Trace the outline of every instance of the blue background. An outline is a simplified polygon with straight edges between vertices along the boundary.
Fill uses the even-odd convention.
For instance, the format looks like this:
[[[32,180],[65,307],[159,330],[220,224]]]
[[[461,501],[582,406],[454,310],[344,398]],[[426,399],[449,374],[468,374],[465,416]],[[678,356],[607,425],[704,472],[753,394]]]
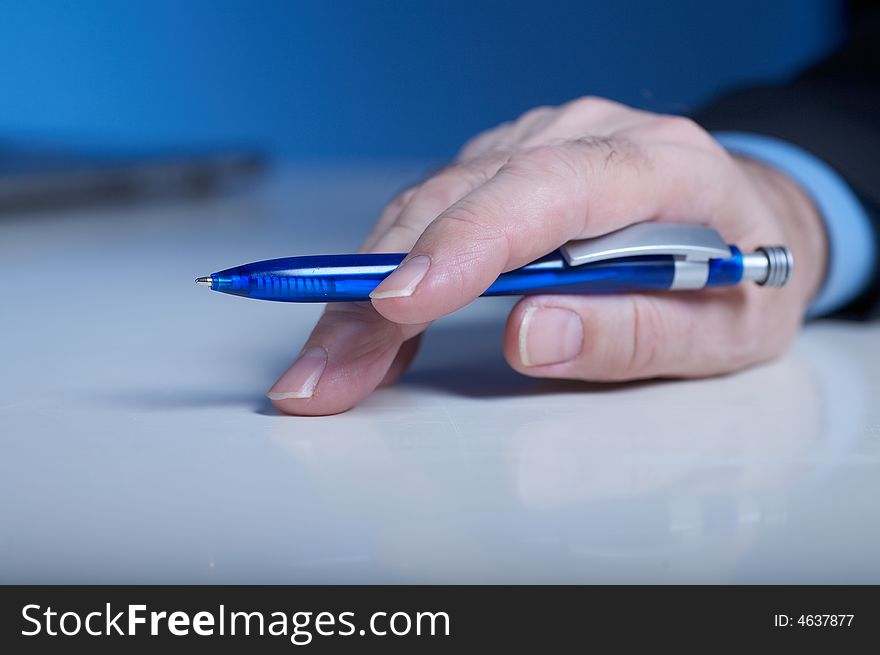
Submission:
[[[52,139],[103,146],[168,147],[230,143],[254,145],[294,159],[351,159],[449,156],[468,136],[540,104],[557,103],[582,94],[598,94],[657,111],[684,112],[732,84],[780,78],[824,53],[841,37],[844,22],[839,4],[828,0],[799,0],[718,2],[625,0],[611,1],[464,0],[382,1],[155,0],[151,2],[99,0],[0,2],[0,137]]]

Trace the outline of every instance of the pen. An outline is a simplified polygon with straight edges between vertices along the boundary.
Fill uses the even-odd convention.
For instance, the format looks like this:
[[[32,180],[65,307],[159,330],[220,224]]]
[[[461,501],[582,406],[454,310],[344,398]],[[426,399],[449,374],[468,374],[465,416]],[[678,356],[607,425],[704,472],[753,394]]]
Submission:
[[[545,294],[581,294],[687,290],[736,285],[745,279],[763,286],[781,287],[790,279],[793,263],[790,251],[783,246],[764,246],[744,255],[737,246],[727,244],[715,230],[702,226],[649,222],[633,225],[600,237],[569,242],[557,250],[520,268],[502,274],[481,296]],[[288,257],[246,264],[197,278],[196,282],[219,292],[257,299],[286,302],[369,301],[371,292],[407,257],[404,253],[384,254],[346,254]]]

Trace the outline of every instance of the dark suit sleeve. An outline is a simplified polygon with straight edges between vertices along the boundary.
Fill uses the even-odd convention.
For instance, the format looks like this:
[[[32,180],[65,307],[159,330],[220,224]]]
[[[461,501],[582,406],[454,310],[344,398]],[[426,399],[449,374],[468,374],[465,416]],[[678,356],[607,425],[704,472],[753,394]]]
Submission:
[[[880,253],[880,7],[874,9],[874,3],[852,3],[850,14],[850,36],[837,52],[789,82],[781,85],[746,88],[723,96],[696,114],[695,119],[710,131],[733,130],[773,136],[797,145],[821,159],[837,171],[861,199],[872,219],[874,236]],[[876,265],[869,289],[842,311],[843,315],[860,317],[880,314],[880,265]]]

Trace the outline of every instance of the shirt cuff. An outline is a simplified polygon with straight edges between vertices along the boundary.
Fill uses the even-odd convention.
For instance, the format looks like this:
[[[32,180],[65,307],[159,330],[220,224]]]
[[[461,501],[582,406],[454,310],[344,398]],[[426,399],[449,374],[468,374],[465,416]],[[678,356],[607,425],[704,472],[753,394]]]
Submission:
[[[778,169],[798,183],[813,202],[824,222],[829,246],[828,266],[824,283],[820,291],[809,307],[808,316],[815,317],[831,313],[843,307],[858,296],[870,283],[877,255],[871,224],[866,211],[846,182],[830,167],[818,158],[798,147],[778,139],[756,134],[733,132],[714,132],[713,137],[730,152],[753,159]],[[794,261],[796,267],[806,263]]]

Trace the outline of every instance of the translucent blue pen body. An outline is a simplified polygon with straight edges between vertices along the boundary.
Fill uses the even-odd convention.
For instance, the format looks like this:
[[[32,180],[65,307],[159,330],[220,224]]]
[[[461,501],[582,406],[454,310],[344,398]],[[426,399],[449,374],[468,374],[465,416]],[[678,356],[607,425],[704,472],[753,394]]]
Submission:
[[[400,264],[406,254],[348,254],[293,257],[256,262],[214,273],[211,277],[211,290],[256,299],[286,302],[310,302],[367,301],[371,292]],[[670,290],[675,276],[675,257],[668,255],[635,256],[570,266],[558,250],[518,269],[503,274],[481,295],[493,296],[543,294],[591,294]],[[741,250],[730,245],[731,257],[709,260],[706,287],[737,285],[743,278],[743,259]]]

